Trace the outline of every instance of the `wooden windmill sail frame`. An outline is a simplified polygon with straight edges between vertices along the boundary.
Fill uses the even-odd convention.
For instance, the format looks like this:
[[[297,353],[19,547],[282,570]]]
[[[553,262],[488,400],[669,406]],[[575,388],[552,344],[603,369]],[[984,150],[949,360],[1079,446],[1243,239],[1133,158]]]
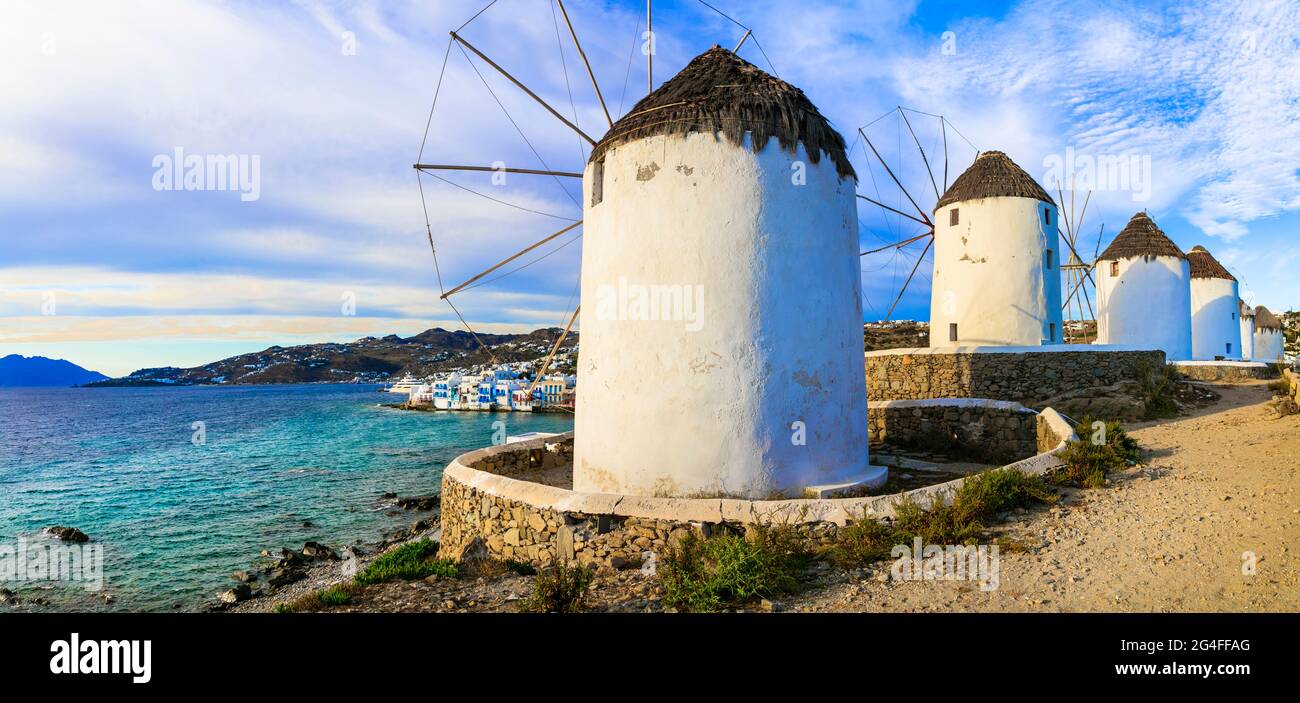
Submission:
[[[1085,195],[1081,209],[1076,209],[1076,192],[1072,178],[1068,209],[1064,192],[1058,182],[1058,209],[1064,216],[1057,219],[1065,226],[1063,231],[1058,224],[1058,234],[1069,250],[1069,259],[1060,267],[1065,277],[1066,296],[1062,304],[1063,320],[1063,338],[1065,343],[1090,343],[1087,333],[1076,333],[1069,323],[1076,321],[1073,314],[1078,313],[1077,322],[1081,328],[1092,322],[1095,336],[1096,313],[1092,302],[1096,292],[1096,283],[1093,275],[1104,231],[1104,224],[1100,224],[1093,257],[1086,259],[1079,253],[1079,241],[1092,194],[1091,190]],[[1091,285],[1093,293],[1088,293]]]
[[[861,252],[860,257],[890,251],[905,253],[905,247],[924,241],[925,245],[904,282],[893,299],[884,318],[890,320],[895,310],[934,244],[935,226],[931,218],[933,208],[928,213],[907,188],[867,134],[867,129],[889,116],[898,115],[917,151],[937,203],[949,186],[949,167],[948,134],[949,128],[974,148],[978,157],[979,149],[957,130],[944,116],[901,106],[897,106],[858,129],[857,134],[876,162],[881,166],[915,213],[907,211],[904,206],[894,207],[882,202],[883,198],[873,198],[858,192],[857,197],[883,211],[906,219],[921,229],[914,235],[902,240]],[[941,179],[936,177],[935,170],[937,163],[933,164],[908,116],[908,112],[937,120],[942,141],[943,167]]]
[[[477,73],[471,54],[507,80],[593,148],[600,141],[583,130],[577,122],[576,107],[573,119],[567,118],[507,69],[461,35],[465,28],[498,3],[491,0],[462,25],[450,33],[419,153],[414,164],[426,225],[426,234],[434,262],[441,299],[449,305],[467,331],[471,333],[482,348],[488,352],[493,364],[499,363],[496,356],[481,340],[451,299],[453,295],[485,283],[485,277],[535,251],[565,234],[580,227],[582,219],[570,219],[570,224],[511,255],[449,290],[444,286],[423,186],[423,175],[430,175],[460,188],[495,201],[497,199],[476,192],[440,177],[436,173],[446,171],[508,173],[549,177],[557,180],[561,178],[583,178],[582,172],[563,171],[550,168],[544,161],[540,169],[434,163],[423,163],[423,157],[451,51],[454,44]],[[589,79],[604,116],[607,130],[614,125],[615,119],[610,110],[589,59],[582,45],[563,0],[553,0],[552,12],[558,9]],[[550,366],[551,362],[576,322],[581,308],[581,300],[577,301],[565,327],[538,370],[527,392],[530,397]],[[750,39],[771,66],[771,62],[752,29],[703,0],[696,1],[744,31],[732,53],[737,53]],[[653,0],[646,0],[645,26],[650,48],[646,53],[647,95],[654,90]],[[580,237],[582,233],[578,231],[571,239],[541,257],[497,277],[503,277],[546,257]],[[509,112],[499,99],[498,103],[509,118]],[[629,71],[632,64],[629,54]],[[562,60],[564,49],[560,46]]]

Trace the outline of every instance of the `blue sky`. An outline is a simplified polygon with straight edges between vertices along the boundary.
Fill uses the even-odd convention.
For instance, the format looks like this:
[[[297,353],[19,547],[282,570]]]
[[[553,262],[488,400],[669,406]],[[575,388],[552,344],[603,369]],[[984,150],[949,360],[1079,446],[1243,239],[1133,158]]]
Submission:
[[[62,357],[113,375],[155,365],[191,365],[276,344],[349,339],[459,325],[438,291],[412,164],[418,155],[450,31],[486,5],[484,0],[304,2],[8,2],[0,29],[0,95],[0,352]],[[1300,11],[1294,3],[1198,3],[744,2],[709,3],[755,31],[740,55],[799,86],[852,142],[860,125],[925,208],[935,200],[921,161],[893,107],[903,104],[932,161],[943,151],[937,113],[949,119],[950,181],[979,149],[1001,149],[1043,182],[1053,158],[1117,159],[1140,168],[1143,186],[1098,182],[1080,239],[1089,253],[1104,222],[1107,241],[1136,210],[1146,209],[1184,249],[1204,244],[1240,277],[1246,299],[1280,311],[1300,306],[1294,235],[1300,224]],[[478,61],[484,79],[452,48],[423,161],[580,170],[586,153],[577,136]],[[575,185],[522,175],[495,186],[486,175],[454,174],[454,182],[542,215],[507,207],[426,177],[430,221],[446,283],[459,282],[579,216]],[[463,35],[598,139],[605,120],[551,0],[500,0],[462,30]],[[574,303],[581,239],[513,275],[455,298],[476,329],[502,332],[563,324]],[[644,3],[568,0],[567,5],[615,119],[646,93],[645,61],[638,48]],[[714,44],[734,46],[745,30],[694,0],[655,3],[656,83]],[[245,201],[237,190],[155,190],[156,158],[180,150],[189,155],[228,154],[259,158],[258,198]],[[863,258],[864,305],[868,319],[883,317],[921,249]],[[864,203],[860,211],[863,249],[908,236],[907,222]],[[855,140],[861,191],[901,206],[907,202]],[[928,273],[923,264],[894,317],[928,317]],[[512,126],[483,79],[518,123]]]

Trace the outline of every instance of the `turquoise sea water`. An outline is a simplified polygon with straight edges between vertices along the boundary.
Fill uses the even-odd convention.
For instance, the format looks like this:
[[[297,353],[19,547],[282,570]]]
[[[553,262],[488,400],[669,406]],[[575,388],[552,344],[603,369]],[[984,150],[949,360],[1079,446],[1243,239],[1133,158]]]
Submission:
[[[103,546],[105,583],[101,593],[90,593],[79,586],[61,586],[38,593],[64,609],[149,610],[191,609],[232,583],[229,572],[251,566],[263,547],[299,547],[309,539],[332,545],[374,541],[384,531],[411,524],[417,516],[403,511],[396,515],[380,497],[385,491],[406,495],[437,493],[442,468],[457,454],[492,443],[493,422],[505,421],[508,434],[572,430],[570,414],[413,412],[380,407],[401,397],[378,392],[375,386],[287,385],[204,388],[0,389],[0,545],[15,545],[53,524],[76,526]],[[194,444],[195,422],[204,422],[205,443]],[[112,593],[115,602],[104,604],[102,593]],[[0,584],[19,591],[24,584]]]

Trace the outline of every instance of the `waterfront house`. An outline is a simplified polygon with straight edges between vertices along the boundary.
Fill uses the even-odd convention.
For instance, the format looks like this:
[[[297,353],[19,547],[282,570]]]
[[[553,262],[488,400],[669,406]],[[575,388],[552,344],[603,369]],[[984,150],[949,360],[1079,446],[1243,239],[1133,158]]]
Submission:
[[[453,409],[453,405],[458,406],[458,389],[463,376],[457,372],[439,376],[432,384],[432,402],[435,408],[442,410]]]

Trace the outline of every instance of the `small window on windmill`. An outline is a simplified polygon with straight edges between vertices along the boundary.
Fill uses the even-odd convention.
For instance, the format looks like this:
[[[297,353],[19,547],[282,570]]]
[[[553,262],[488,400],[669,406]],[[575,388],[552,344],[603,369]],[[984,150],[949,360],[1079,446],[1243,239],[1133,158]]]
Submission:
[[[955,226],[959,224],[959,208],[954,208],[950,210],[950,226]]]
[[[1229,343],[1226,343],[1226,353],[1229,357],[1230,356],[1232,355],[1232,351],[1233,345],[1231,342],[1227,342]]]
[[[1049,270],[1053,269],[1053,251],[1049,249],[1045,251],[1045,268]]]
[[[592,171],[591,206],[599,205],[603,199],[604,159],[602,159],[594,163]]]
[[[1055,323],[1049,323],[1049,341],[1055,341],[1056,337],[1056,327]]]
[[[1043,215],[1045,225],[1051,226],[1050,213],[1050,208],[1044,208]]]
[[[957,323],[949,323],[949,341],[954,342],[958,340],[958,327]]]
[[[1110,277],[1119,277],[1119,261],[1112,261],[1110,268]]]

